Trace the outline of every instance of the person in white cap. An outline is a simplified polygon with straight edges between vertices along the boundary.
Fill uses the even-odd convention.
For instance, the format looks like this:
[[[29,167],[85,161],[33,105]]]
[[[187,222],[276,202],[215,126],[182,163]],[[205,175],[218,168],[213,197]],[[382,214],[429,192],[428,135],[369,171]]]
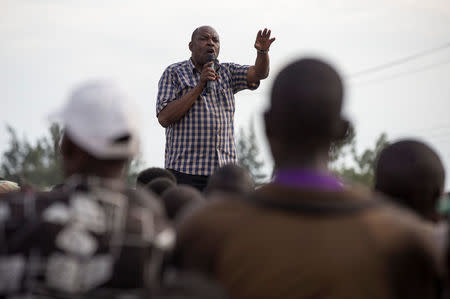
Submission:
[[[90,81],[75,89],[64,108],[52,116],[60,119],[64,127],[64,135],[61,145],[64,172],[66,179],[63,186],[56,191],[44,193],[14,193],[0,197],[0,298],[27,297],[73,298],[83,296],[112,298],[126,294],[130,296],[132,289],[139,295],[150,279],[146,276],[151,259],[150,252],[163,232],[166,246],[170,246],[170,229],[166,224],[162,209],[158,202],[146,192],[127,188],[123,176],[126,163],[139,151],[139,140],[136,119],[136,109],[113,83],[108,81]]]
[[[19,191],[20,190],[20,186],[17,183],[0,178],[0,194],[11,192]]]

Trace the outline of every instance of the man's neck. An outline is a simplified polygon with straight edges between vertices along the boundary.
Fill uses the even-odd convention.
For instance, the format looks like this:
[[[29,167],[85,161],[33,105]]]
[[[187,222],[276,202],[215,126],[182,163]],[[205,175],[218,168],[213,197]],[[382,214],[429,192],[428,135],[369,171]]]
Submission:
[[[191,58],[190,58],[195,68],[196,68],[200,73],[203,67],[203,64],[201,65],[194,60],[192,56]]]
[[[295,155],[289,155],[277,160],[275,166],[276,170],[293,169],[307,169],[320,172],[328,172],[328,153],[317,153],[314,155],[303,155],[299,153]]]

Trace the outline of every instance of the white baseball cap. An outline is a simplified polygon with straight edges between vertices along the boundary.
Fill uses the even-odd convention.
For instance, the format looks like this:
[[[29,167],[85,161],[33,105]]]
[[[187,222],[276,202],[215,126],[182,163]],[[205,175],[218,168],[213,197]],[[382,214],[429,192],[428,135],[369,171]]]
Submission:
[[[60,120],[64,127],[65,131],[73,142],[93,156],[100,159],[111,159],[130,158],[136,155],[139,151],[138,116],[137,109],[133,102],[129,101],[124,94],[112,81],[104,80],[87,81],[73,91],[65,105],[60,111],[50,115],[50,120]]]

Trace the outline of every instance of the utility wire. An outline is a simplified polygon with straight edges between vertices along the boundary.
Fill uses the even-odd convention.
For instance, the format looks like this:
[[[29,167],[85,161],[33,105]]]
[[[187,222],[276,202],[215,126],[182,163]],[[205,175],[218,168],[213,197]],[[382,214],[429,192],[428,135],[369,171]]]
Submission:
[[[383,78],[365,81],[363,81],[359,83],[355,83],[356,86],[362,86],[366,85],[385,81],[408,75],[409,75],[420,72],[426,71],[433,68],[442,66],[450,63],[450,60],[446,60],[440,62],[427,65],[407,71],[398,73],[391,76],[383,77]]]
[[[450,42],[448,42],[440,46],[423,51],[409,56],[388,62],[380,65],[363,70],[359,71],[348,76],[348,78],[353,78],[363,76],[372,73],[382,71],[382,70],[390,68],[397,65],[400,65],[423,56],[424,56],[443,50],[447,48],[450,48]]]

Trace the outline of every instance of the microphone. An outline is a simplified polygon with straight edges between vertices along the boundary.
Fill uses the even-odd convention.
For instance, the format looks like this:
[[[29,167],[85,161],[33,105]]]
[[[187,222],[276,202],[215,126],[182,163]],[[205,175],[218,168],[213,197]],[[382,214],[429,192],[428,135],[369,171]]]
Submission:
[[[210,54],[207,59],[207,63],[208,63],[212,61],[213,63],[213,64],[209,67],[213,69],[215,68],[214,64],[215,64],[215,58],[214,54]],[[214,86],[214,81],[208,81],[206,87],[206,92],[209,93],[210,93]]]

